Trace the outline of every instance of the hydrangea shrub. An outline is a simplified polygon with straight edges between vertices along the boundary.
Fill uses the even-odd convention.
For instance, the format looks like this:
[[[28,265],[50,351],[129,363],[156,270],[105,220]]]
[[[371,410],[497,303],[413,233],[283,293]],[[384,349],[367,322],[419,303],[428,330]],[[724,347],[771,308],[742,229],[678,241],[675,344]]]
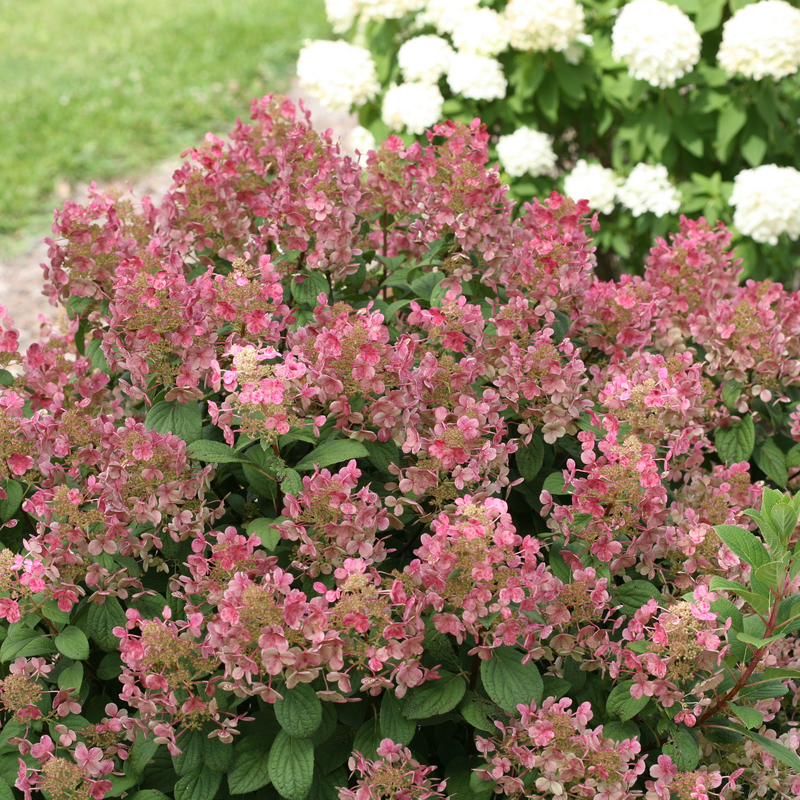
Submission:
[[[800,605],[800,480],[800,296],[768,281],[742,285],[726,228],[683,219],[678,232],[655,243],[642,276],[604,283],[594,275],[597,213],[556,193],[516,214],[500,175],[488,167],[488,132],[479,122],[438,124],[423,147],[392,137],[359,162],[346,157],[288,101],[270,96],[254,103],[252,120],[192,151],[160,206],[97,193],[86,207],[69,202],[57,214],[45,271],[50,299],[67,310],[69,325],[19,353],[12,321],[0,313],[0,537],[0,795],[147,800],[335,800],[516,797],[629,799],[791,797],[800,793]]]
[[[335,32],[347,38],[361,54],[363,69],[340,68],[325,57],[321,41],[307,45],[298,72],[301,82],[327,106],[358,109],[361,122],[379,141],[396,132],[407,142],[444,117],[469,121],[477,115],[489,126],[491,155],[498,160],[514,197],[522,200],[581,189],[591,208],[604,214],[604,226],[595,238],[601,268],[606,276],[637,269],[654,239],[677,227],[679,214],[703,214],[710,221],[732,224],[746,276],[791,281],[799,266],[793,242],[800,232],[800,159],[794,146],[800,113],[797,71],[800,64],[800,8],[785,0],[426,0],[388,3],[378,0],[327,0],[326,7]]]

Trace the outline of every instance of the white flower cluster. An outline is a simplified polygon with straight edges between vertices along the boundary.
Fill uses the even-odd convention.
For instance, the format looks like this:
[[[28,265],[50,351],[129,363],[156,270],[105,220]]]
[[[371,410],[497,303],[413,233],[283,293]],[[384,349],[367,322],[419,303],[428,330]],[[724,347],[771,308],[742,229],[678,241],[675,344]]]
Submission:
[[[500,136],[497,143],[497,153],[504,170],[513,177],[519,177],[525,174],[535,177],[551,172],[556,162],[556,156],[552,147],[552,138],[543,133],[527,127],[522,127],[509,135]]]
[[[339,40],[333,41],[317,40],[306,43],[300,52],[297,65],[297,75],[301,86],[330,110],[349,109],[354,106],[359,106],[375,98],[380,90],[375,64],[368,49]]]
[[[478,8],[480,0],[427,0],[423,13],[418,16],[418,22],[422,25],[429,24],[435,27],[439,34],[452,33],[465,13]]]
[[[627,64],[630,76],[644,80],[656,87],[665,88],[674,86],[677,79],[692,70],[700,58],[701,38],[688,16],[675,6],[656,0],[635,0],[623,7],[612,29],[612,57]]]
[[[456,53],[453,57],[447,77],[448,83],[452,92],[469,99],[482,100],[502,99],[506,96],[507,81],[503,73],[501,63],[495,59],[470,53]]]
[[[375,138],[371,132],[362,126],[358,125],[351,130],[347,138],[347,143],[348,149],[354,152],[357,151],[364,156],[371,150],[377,150],[377,144]]]
[[[443,99],[440,90],[435,84],[417,83],[406,83],[399,85],[394,85],[387,90],[382,104],[382,120],[390,129],[399,131],[404,129],[417,136],[441,120]]]
[[[325,0],[325,6],[327,19],[331,23],[334,33],[341,34],[347,32],[352,25],[360,9],[360,0]]]
[[[461,52],[469,52],[484,56],[494,56],[506,50],[509,44],[509,37],[505,19],[494,10],[487,8],[480,8],[466,11],[461,17],[452,32],[453,45]]]
[[[509,37],[512,47],[522,50],[544,51],[548,50],[563,51],[584,32],[584,8],[574,0],[509,0],[505,10],[509,31]]]
[[[800,172],[790,167],[781,167],[770,164],[742,171],[735,178],[730,203],[735,209],[733,224],[742,233],[761,243],[777,244],[779,235],[786,233],[793,241],[800,236]]]
[[[398,63],[404,80],[408,82],[437,83],[441,77],[449,71],[450,64],[454,54],[453,47],[444,39],[435,35],[421,35],[408,40],[401,45],[398,52]]]
[[[639,163],[633,169],[624,183],[617,191],[618,200],[637,217],[646,212],[651,212],[660,217],[668,213],[676,213],[680,208],[680,194],[676,187],[670,183],[666,167],[662,164],[650,165],[643,163]]]
[[[588,201],[591,209],[608,214],[613,210],[620,181],[612,169],[606,168],[599,164],[589,164],[583,159],[579,159],[572,171],[564,178],[564,194],[576,200],[584,199]]]
[[[757,80],[767,77],[779,79],[796,72],[800,63],[800,10],[781,0],[766,0],[742,7],[724,25],[721,45],[718,54],[718,62],[731,77],[738,73]]]
[[[382,20],[400,18],[406,14],[420,10],[424,4],[426,0],[325,0],[326,13],[328,20],[332,25],[334,33],[344,33],[350,28],[357,17],[366,20]]]

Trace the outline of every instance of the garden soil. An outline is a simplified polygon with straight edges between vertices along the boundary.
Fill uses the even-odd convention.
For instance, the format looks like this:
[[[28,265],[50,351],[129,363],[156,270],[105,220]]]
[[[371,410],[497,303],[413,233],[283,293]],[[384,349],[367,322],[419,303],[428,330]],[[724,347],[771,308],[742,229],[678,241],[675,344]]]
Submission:
[[[50,305],[43,293],[43,273],[41,264],[47,261],[48,246],[44,242],[45,238],[52,235],[49,229],[31,238],[22,254],[9,257],[0,256],[0,305],[5,306],[20,335],[20,350],[24,351],[27,346],[39,338],[40,315],[55,323],[56,329],[63,329],[66,319],[64,310]],[[116,189],[122,192],[131,191],[135,200],[149,195],[158,204],[171,185],[173,172],[183,163],[177,158],[159,165],[144,175],[100,184],[101,189]],[[312,114],[312,123],[317,130],[332,129],[334,140],[340,140],[345,151],[350,153],[349,136],[358,121],[349,114],[330,112],[313,102],[305,102]],[[83,204],[88,202],[88,184],[79,184],[73,187],[65,185],[57,187],[59,202],[70,200]],[[295,87],[290,95],[296,102],[301,93]]]

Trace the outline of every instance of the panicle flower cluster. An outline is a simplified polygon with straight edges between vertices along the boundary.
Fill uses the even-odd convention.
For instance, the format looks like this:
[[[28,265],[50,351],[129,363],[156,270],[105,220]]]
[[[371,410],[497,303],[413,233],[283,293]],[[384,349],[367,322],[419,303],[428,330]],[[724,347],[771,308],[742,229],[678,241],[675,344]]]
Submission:
[[[507,49],[509,42],[509,37],[505,19],[497,12],[488,8],[478,8],[473,10],[467,10],[461,15],[452,33],[453,44],[459,52],[468,52],[484,56],[496,56]]]
[[[731,18],[723,25],[722,40],[717,57],[719,65],[732,77],[738,74],[756,80],[761,80],[767,77],[777,80],[797,72],[800,62],[800,10],[784,0],[762,0],[737,9]]]
[[[400,47],[397,55],[398,63],[405,82],[436,84],[442,76],[448,73],[454,53],[453,49],[446,39],[430,34],[413,37],[404,42]]]
[[[670,213],[677,213],[680,207],[680,192],[670,181],[666,167],[661,164],[651,165],[644,163],[639,163],[633,169],[618,190],[617,195],[618,200],[632,212],[635,218],[649,212],[660,217]]]
[[[391,86],[385,93],[382,106],[382,120],[390,130],[403,131],[417,135],[422,133],[440,120],[444,100],[438,87],[431,83],[407,83]]]
[[[622,8],[614,24],[611,35],[613,58],[626,64],[631,75],[662,89],[674,86],[677,80],[693,70],[700,58],[701,38],[688,16],[678,8],[660,0],[634,0]]]
[[[546,51],[551,49],[559,52],[564,51],[572,44],[580,39],[584,29],[584,8],[575,0],[509,0],[505,10],[509,39],[512,47],[521,50]]]
[[[514,177],[519,177],[527,173],[532,177],[551,173],[556,163],[557,159],[552,146],[552,138],[546,134],[528,127],[519,127],[513,134],[500,136],[497,143],[498,157],[503,168],[508,174]]]
[[[451,34],[465,13],[478,9],[480,0],[426,0],[423,11],[419,16],[419,23],[433,25],[440,34]]]
[[[733,190],[729,202],[735,209],[733,223],[741,233],[752,237],[755,241],[775,245],[782,234],[786,234],[794,241],[800,236],[800,173],[792,167],[782,167],[772,164],[767,164],[752,169],[744,170],[735,176]]]
[[[301,85],[324,106],[332,110],[348,110],[374,99],[380,90],[375,64],[368,49],[340,40],[333,41],[317,40],[305,44],[298,57],[297,74]]]
[[[325,0],[326,15],[333,28],[334,33],[345,33],[352,27],[355,22],[381,21],[400,18],[407,14],[419,11],[424,4],[425,0]]]
[[[508,797],[524,792],[524,796],[538,800],[596,797],[610,797],[628,800],[639,795],[632,788],[645,769],[645,759],[638,757],[642,747],[636,738],[626,738],[619,742],[604,736],[602,725],[592,729],[587,725],[593,717],[591,705],[586,701],[573,711],[571,698],[556,699],[552,697],[544,701],[540,709],[535,703],[518,705],[519,719],[513,718],[508,725],[496,721],[500,734],[492,737],[477,736],[476,744],[488,763],[476,772],[485,780],[493,780]],[[535,782],[526,779],[535,775]]]
[[[584,159],[579,159],[572,170],[564,177],[564,191],[566,195],[574,199],[583,199],[587,200],[591,209],[607,214],[612,212],[616,201],[620,180],[613,170],[596,163],[589,163]]]
[[[507,86],[507,81],[503,73],[501,63],[497,60],[488,56],[479,55],[471,52],[458,52],[451,58],[447,79],[448,84],[452,92],[470,99],[479,100],[499,100],[505,97]]]

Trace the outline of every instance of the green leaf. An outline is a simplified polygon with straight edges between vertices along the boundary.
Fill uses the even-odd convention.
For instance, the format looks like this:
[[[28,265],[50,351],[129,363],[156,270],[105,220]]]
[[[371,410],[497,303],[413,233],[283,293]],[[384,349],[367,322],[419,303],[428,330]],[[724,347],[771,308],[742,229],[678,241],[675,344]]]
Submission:
[[[309,454],[294,468],[299,471],[314,469],[315,465],[321,468],[353,459],[368,457],[369,453],[363,443],[350,439],[343,440],[338,439],[327,441],[315,449]]]
[[[302,492],[303,488],[302,478],[296,470],[288,468],[287,467],[282,476],[281,491],[285,494],[289,494],[296,497]]]
[[[787,572],[785,565],[781,562],[773,561],[757,568],[755,572],[757,579],[777,592],[780,589],[782,591]]]
[[[268,757],[268,774],[275,788],[285,800],[304,800],[311,787],[314,770],[314,747],[310,739],[294,739],[282,729],[275,740]]]
[[[747,644],[749,644],[759,649],[766,646],[771,643],[785,638],[783,634],[781,634],[766,638],[757,637],[744,633],[737,633],[736,636],[739,640]]]
[[[176,774],[181,777],[192,774],[201,769],[203,764],[205,735],[202,730],[190,729],[183,733],[177,740],[178,745],[181,749],[181,753],[171,757]]]
[[[572,490],[565,487],[564,477],[562,472],[554,472],[547,476],[541,489],[549,492],[553,495],[572,494]]]
[[[622,603],[621,612],[627,615],[632,615],[640,608],[651,599],[660,597],[660,593],[657,587],[648,581],[640,580],[633,580],[620,586],[616,590],[615,604]]]
[[[234,746],[233,760],[227,776],[229,790],[231,794],[236,795],[257,791],[270,783],[268,764],[270,748],[264,747],[264,741],[262,737],[253,736],[244,738]]]
[[[147,766],[153,759],[157,751],[159,746],[154,740],[155,737],[146,736],[141,732],[139,732],[129,754],[128,758],[125,762],[125,768],[126,774],[133,775],[137,780],[141,780]]]
[[[526,481],[530,481],[534,480],[543,465],[544,457],[544,444],[542,439],[535,434],[527,446],[521,445],[516,453],[516,463],[520,473]]]
[[[393,441],[383,442],[376,441],[374,442],[364,440],[362,443],[368,454],[367,456],[371,463],[383,474],[390,474],[388,470],[389,466],[393,464],[398,465],[401,463],[402,455],[401,451]]]
[[[754,458],[757,465],[773,482],[782,487],[785,487],[788,481],[788,470],[786,466],[785,454],[780,449],[773,439],[767,439],[760,447],[756,448]]]
[[[97,675],[100,679],[105,681],[114,679],[120,675],[122,671],[122,664],[119,652],[109,652],[102,660],[97,670]]]
[[[59,634],[55,637],[55,644],[58,651],[69,658],[77,661],[88,659],[90,652],[89,642],[84,632],[75,626],[68,626]]]
[[[762,542],[751,532],[739,526],[729,525],[716,525],[714,530],[725,545],[747,564],[756,569],[772,560]]]
[[[633,698],[630,694],[630,690],[635,683],[631,680],[627,680],[619,683],[612,689],[607,699],[606,706],[606,710],[609,715],[616,716],[622,721],[626,721],[634,716],[646,706],[650,698],[644,695],[640,698]]]
[[[722,163],[726,163],[731,153],[733,141],[744,126],[747,120],[747,111],[729,100],[729,104],[723,109],[718,118],[715,148],[717,156]]]
[[[318,294],[323,294],[328,295],[329,290],[329,286],[325,276],[320,272],[315,270],[311,270],[304,274],[304,281],[300,284],[296,279],[291,282],[291,291],[294,298],[298,303],[312,307],[316,307]]]
[[[752,417],[748,415],[742,419],[733,423],[729,428],[716,428],[714,435],[715,443],[719,456],[726,464],[730,464],[748,461],[753,452],[755,441],[755,430]]]
[[[696,736],[685,725],[675,725],[670,722],[669,742],[663,746],[663,752],[670,756],[681,772],[693,771],[699,763],[701,754]]]
[[[368,720],[362,724],[356,733],[352,745],[352,751],[358,751],[367,758],[375,760],[377,757],[377,748],[384,737],[381,731],[378,716]]]
[[[5,369],[0,369],[0,385],[7,387],[12,386],[14,382],[14,375],[9,371]]]
[[[59,673],[57,682],[59,689],[72,689],[79,693],[83,679],[83,666],[81,662],[74,662]]]
[[[172,433],[188,443],[201,439],[202,433],[202,412],[199,402],[180,403],[176,401],[161,401],[154,404],[148,412],[145,421],[146,428],[162,434]]]
[[[790,503],[781,503],[776,505],[771,509],[770,516],[770,521],[772,526],[777,532],[783,543],[786,542],[794,531],[797,525],[798,519],[798,513]]]
[[[20,506],[24,496],[24,488],[18,481],[10,479],[3,479],[0,483],[0,487],[6,491],[6,499],[0,501],[0,521],[6,522],[12,518]]]
[[[386,737],[399,744],[408,745],[411,741],[416,731],[416,723],[404,717],[402,711],[403,705],[394,695],[391,690],[386,689],[381,700],[379,721],[381,733]]]
[[[746,134],[740,148],[741,153],[751,168],[755,168],[761,165],[767,152],[768,146],[767,142],[760,136],[755,133]]]
[[[742,386],[738,381],[732,380],[727,380],[722,388],[722,398],[725,405],[729,410],[733,410],[741,394]]]
[[[439,272],[430,272],[422,275],[412,281],[410,287],[413,293],[419,298],[423,299],[430,303],[434,291],[439,285],[444,276]]]
[[[87,631],[92,638],[103,651],[108,652],[116,651],[119,646],[121,640],[111,632],[116,627],[124,627],[127,620],[125,612],[116,597],[110,596],[105,598],[105,602],[101,605],[94,603],[89,604],[87,616]]]
[[[468,690],[458,708],[467,723],[480,730],[493,732],[497,729],[494,724],[495,720],[499,719],[503,712],[494,702],[473,692]]]
[[[747,737],[756,742],[765,750],[782,763],[791,768],[796,772],[800,772],[800,757],[790,749],[779,743],[762,735],[743,729],[742,731]]]
[[[409,720],[422,719],[446,713],[454,709],[460,702],[466,690],[466,682],[463,677],[444,670],[439,670],[440,679],[426,682],[423,686],[411,690],[404,701],[403,714]]]
[[[480,662],[480,672],[483,683],[489,697],[507,713],[517,715],[517,704],[529,705],[532,701],[541,702],[543,690],[542,678],[534,661],[522,665],[523,653],[511,647],[503,646],[493,649],[491,659]]]
[[[204,767],[223,774],[227,771],[232,759],[233,753],[233,746],[229,743],[225,743],[217,736],[209,737],[206,735],[203,741],[203,759]]]
[[[180,778],[175,785],[174,792],[175,800],[213,800],[221,783],[222,774],[206,767],[202,767]]]
[[[187,446],[187,455],[198,460],[213,463],[242,463],[243,459],[237,455],[233,449],[224,443],[206,439],[198,439]]]
[[[32,657],[54,652],[56,648],[52,638],[44,635],[40,631],[31,629],[22,622],[9,625],[7,637],[0,646],[0,662],[12,661],[19,656]]]
[[[737,697],[755,700],[780,697],[788,693],[788,688],[778,679],[759,680],[742,688]]]
[[[618,742],[641,735],[638,726],[632,721],[621,722],[617,721],[611,721],[603,725],[603,736]]]
[[[274,519],[263,518],[259,518],[251,521],[247,526],[247,532],[248,536],[257,535],[261,540],[263,545],[269,552],[273,552],[281,539],[279,531],[271,527],[274,523]]]
[[[705,0],[699,5],[695,20],[695,26],[699,34],[702,34],[715,29],[720,25],[726,0]]]
[[[299,683],[293,689],[283,688],[281,692],[283,697],[275,701],[274,708],[276,717],[281,727],[290,736],[294,738],[310,738],[318,728],[322,719],[322,710],[320,701],[315,692],[308,684]]]
[[[744,723],[747,728],[758,728],[763,722],[765,717],[763,713],[753,708],[729,703],[728,707],[735,716]]]
[[[155,789],[144,789],[126,797],[126,800],[169,800],[169,796],[160,791]]]

